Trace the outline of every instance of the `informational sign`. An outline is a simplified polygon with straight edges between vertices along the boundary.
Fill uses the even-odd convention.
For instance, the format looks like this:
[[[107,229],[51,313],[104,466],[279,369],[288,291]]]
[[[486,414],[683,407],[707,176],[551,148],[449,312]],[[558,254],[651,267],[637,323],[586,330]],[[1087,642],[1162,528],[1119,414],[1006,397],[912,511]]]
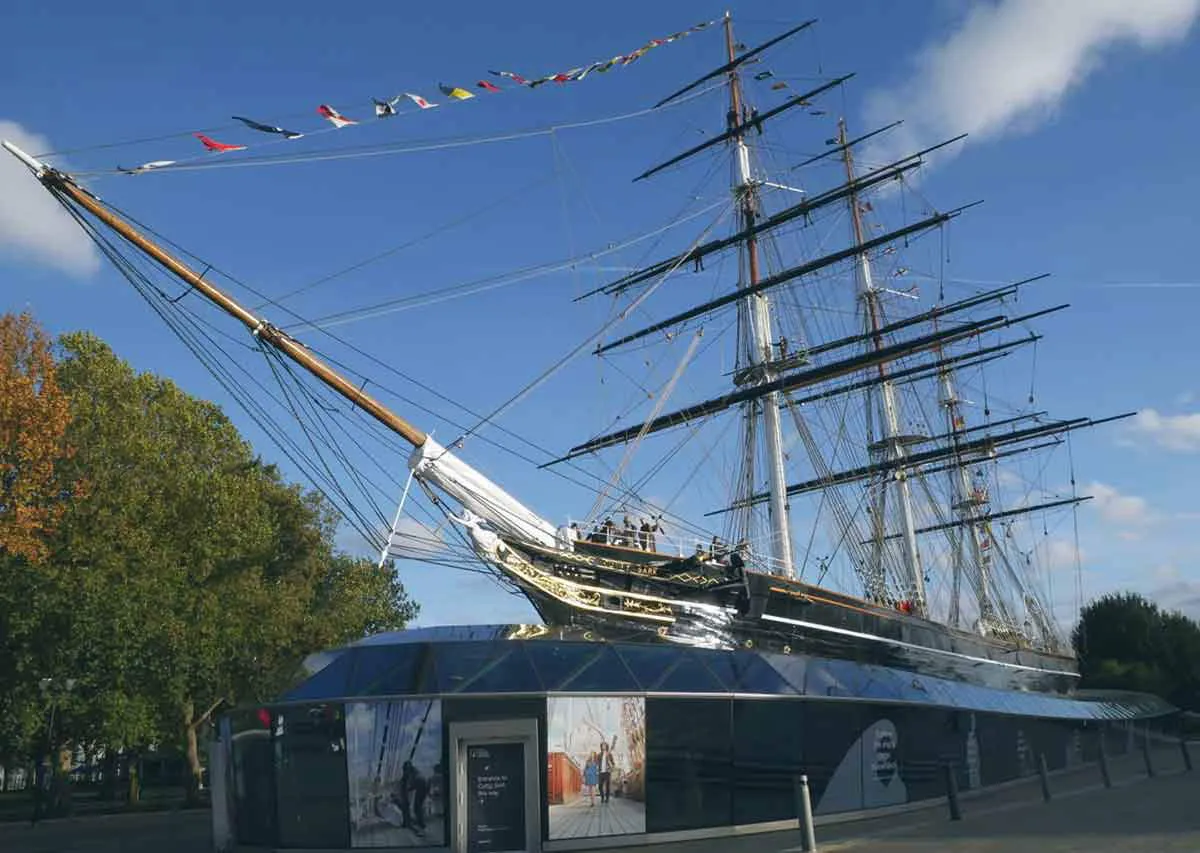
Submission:
[[[525,744],[519,742],[467,746],[467,850],[471,853],[500,853],[526,850]]]

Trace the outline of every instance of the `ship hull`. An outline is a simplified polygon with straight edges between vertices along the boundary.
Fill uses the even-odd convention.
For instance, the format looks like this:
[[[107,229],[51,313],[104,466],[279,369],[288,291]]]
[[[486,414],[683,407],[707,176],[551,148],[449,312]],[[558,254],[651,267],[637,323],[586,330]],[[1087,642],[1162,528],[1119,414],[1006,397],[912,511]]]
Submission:
[[[610,559],[564,560],[551,552],[521,549],[538,574],[507,571],[548,625],[588,629],[599,637],[619,640],[642,639],[713,648],[750,648],[768,652],[814,656],[880,665],[994,688],[1056,693],[1071,691],[1079,681],[1074,658],[957,629],[898,612],[833,591],[766,574],[748,572],[735,577],[704,577],[698,572],[668,572],[647,565],[626,570]],[[572,584],[592,592],[585,598],[562,594]]]

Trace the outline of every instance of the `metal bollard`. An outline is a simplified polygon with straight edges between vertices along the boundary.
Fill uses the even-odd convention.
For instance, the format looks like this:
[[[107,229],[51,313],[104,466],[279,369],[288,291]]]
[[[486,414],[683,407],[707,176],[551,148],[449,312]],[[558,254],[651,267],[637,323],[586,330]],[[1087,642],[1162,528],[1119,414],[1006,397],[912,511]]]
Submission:
[[[1179,743],[1186,772],[1191,772],[1193,769],[1192,761],[1187,742],[1186,737],[1181,735],[1179,739]]]
[[[1112,784],[1105,745],[1102,733],[1101,737],[1099,753],[1099,763],[1102,777],[1105,788],[1111,788]]]
[[[1143,739],[1142,746],[1143,755],[1147,774],[1148,777],[1155,777],[1155,772],[1152,761],[1150,743],[1149,732],[1147,731]]]
[[[1043,799],[1046,803],[1051,801],[1051,791],[1048,776],[1048,771],[1046,759],[1044,754],[1039,754],[1039,773]]]
[[[794,780],[794,791],[798,816],[799,828],[801,832],[801,850],[807,853],[815,853],[816,849],[815,833],[810,794],[807,777],[806,775],[801,775]]]
[[[953,822],[962,820],[962,815],[959,801],[957,779],[955,775],[953,766],[949,762],[943,765],[944,774],[950,818]]]

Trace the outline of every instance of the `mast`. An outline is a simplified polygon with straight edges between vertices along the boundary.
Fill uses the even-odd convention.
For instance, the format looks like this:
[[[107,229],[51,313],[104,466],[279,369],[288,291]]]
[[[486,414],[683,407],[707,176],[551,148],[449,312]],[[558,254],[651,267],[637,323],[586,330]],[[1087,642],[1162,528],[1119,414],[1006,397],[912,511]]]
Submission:
[[[898,464],[894,476],[898,494],[903,540],[903,551],[914,611],[920,615],[927,615],[927,603],[921,559],[916,539],[916,529],[908,471]],[[900,430],[899,413],[894,386],[888,377],[886,364],[880,363],[878,367],[880,401],[882,405],[884,442],[883,450],[893,463],[900,463],[906,456],[904,437]],[[871,345],[877,351],[883,349],[878,294],[874,285],[869,256],[866,251],[859,251],[857,258],[859,297],[863,301],[866,329],[871,335]],[[845,119],[839,119],[838,138],[848,183],[853,187],[855,178],[853,159],[847,140]],[[862,246],[865,242],[857,193],[852,191],[848,199],[856,246]],[[879,501],[875,511],[876,531],[883,530],[887,486],[885,481],[881,484]],[[867,389],[868,429],[871,422],[872,390]],[[881,558],[882,540],[876,539],[876,555]],[[881,560],[874,569],[881,574],[883,569]]]
[[[963,522],[963,531],[968,538],[967,547],[977,572],[976,585],[979,619],[978,631],[985,634],[992,608],[990,602],[990,560],[980,544],[977,515],[987,502],[986,492],[972,487],[968,464],[960,451],[962,431],[965,425],[951,367],[945,366],[939,370],[939,389],[942,406],[946,412],[947,431],[955,451],[953,464],[949,470],[950,493],[953,497],[953,508]],[[963,542],[959,539],[953,556],[951,593],[949,605],[948,623],[958,628],[961,620],[960,604],[964,564]]]
[[[772,569],[794,577],[787,497],[787,488],[778,391],[771,391],[761,401],[770,498],[769,505],[771,536]],[[744,255],[749,287],[759,283],[759,265],[757,239],[754,227],[758,205],[757,189],[751,174],[748,148],[743,129],[747,121],[743,106],[739,74],[734,65],[728,73],[730,100],[728,126],[733,142],[733,194],[740,202],[742,228],[748,235],[738,251]],[[776,376],[770,366],[774,359],[769,300],[764,291],[746,295],[742,304],[751,338],[750,360],[761,376],[760,382],[768,382]],[[737,60],[731,15],[727,11],[724,21],[728,62],[732,65]],[[746,462],[752,470],[754,460],[750,457]],[[752,400],[748,406],[759,404]]]

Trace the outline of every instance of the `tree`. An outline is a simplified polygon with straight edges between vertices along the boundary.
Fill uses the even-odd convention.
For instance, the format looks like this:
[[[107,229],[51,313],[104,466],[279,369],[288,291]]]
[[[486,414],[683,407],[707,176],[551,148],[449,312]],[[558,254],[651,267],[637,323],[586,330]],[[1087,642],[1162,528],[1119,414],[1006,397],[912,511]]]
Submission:
[[[1165,613],[1156,605],[1138,594],[1126,592],[1106,595],[1086,606],[1073,632],[1073,643],[1079,656],[1081,683],[1085,687],[1132,690],[1160,695],[1180,707],[1200,709],[1200,625],[1179,613]]]
[[[59,465],[71,452],[65,438],[69,415],[69,401],[57,381],[51,341],[27,313],[0,315],[0,554],[16,555],[38,563],[46,554],[45,538],[62,515],[71,490],[60,477]]]
[[[12,591],[0,587],[0,628],[6,619],[18,627],[21,650],[7,684],[0,666],[0,701],[14,712],[9,741],[28,743],[40,714],[30,680],[35,674],[73,676],[78,680],[59,727],[63,739],[133,750],[151,743],[177,743],[190,761],[185,783],[194,794],[201,770],[197,736],[220,705],[266,699],[293,683],[305,655],[374,630],[402,627],[416,610],[391,572],[333,551],[338,519],[321,496],[285,482],[274,467],[263,463],[216,406],[191,397],[166,379],[137,373],[94,336],[78,334],[64,336],[57,378],[70,400],[69,442],[77,451],[60,465],[67,480],[86,478],[91,488],[86,499],[69,502],[52,537],[44,567],[19,573]]]

